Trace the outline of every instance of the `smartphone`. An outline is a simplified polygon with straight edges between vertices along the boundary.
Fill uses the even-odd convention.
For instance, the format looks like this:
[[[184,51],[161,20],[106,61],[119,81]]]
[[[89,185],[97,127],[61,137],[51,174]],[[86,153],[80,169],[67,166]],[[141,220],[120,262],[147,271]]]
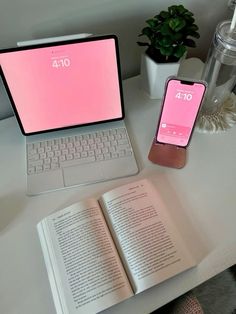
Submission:
[[[165,87],[164,97],[156,134],[156,143],[170,144],[178,146],[185,147],[189,144],[196,120],[204,96],[206,91],[206,83],[202,81],[180,79],[176,77],[171,77],[167,79]]]

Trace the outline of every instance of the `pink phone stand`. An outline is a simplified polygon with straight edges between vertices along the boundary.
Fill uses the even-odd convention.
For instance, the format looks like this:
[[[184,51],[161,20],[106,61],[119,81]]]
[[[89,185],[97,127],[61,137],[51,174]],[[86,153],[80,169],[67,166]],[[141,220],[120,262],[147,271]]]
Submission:
[[[148,159],[154,163],[158,164],[162,166],[165,166],[179,169],[184,167],[186,163],[186,160],[187,152],[186,148],[173,145],[167,144],[156,143],[154,139],[148,157]]]

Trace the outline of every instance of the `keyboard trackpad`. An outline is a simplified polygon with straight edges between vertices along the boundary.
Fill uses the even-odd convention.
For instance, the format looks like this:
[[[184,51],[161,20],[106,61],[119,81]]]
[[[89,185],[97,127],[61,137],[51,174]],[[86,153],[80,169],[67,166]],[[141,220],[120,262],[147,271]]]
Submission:
[[[91,182],[99,181],[105,178],[101,168],[100,165],[96,164],[83,164],[83,165],[67,167],[63,169],[64,177],[64,182],[65,186],[69,186],[83,184]]]

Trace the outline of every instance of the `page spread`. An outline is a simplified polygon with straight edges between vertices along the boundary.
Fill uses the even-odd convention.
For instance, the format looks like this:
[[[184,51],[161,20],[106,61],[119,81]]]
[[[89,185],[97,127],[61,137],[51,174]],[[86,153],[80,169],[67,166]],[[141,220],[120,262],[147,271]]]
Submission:
[[[101,202],[105,208],[104,213],[109,224],[117,246],[122,257],[134,289],[135,293],[140,292],[162,281],[195,265],[196,263],[188,251],[183,242],[179,233],[176,229],[160,196],[154,186],[147,180],[142,180],[118,188],[110,192],[105,193],[101,198]]]
[[[51,215],[42,220],[37,226],[52,292],[57,313],[68,314],[85,314],[96,313],[103,310],[153,286],[185,270],[196,265],[184,242],[175,226],[161,197],[151,181],[144,179],[117,188],[103,194],[99,200],[90,199],[74,204]]]

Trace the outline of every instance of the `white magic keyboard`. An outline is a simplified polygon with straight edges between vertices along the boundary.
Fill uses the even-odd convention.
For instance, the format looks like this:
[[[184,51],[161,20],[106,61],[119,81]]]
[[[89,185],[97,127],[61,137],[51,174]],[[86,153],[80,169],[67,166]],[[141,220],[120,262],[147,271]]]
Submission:
[[[30,175],[54,170],[65,167],[86,163],[91,163],[108,160],[116,158],[121,158],[132,155],[133,151],[125,128],[119,128],[99,131],[72,136],[59,138],[27,144],[27,173]]]

